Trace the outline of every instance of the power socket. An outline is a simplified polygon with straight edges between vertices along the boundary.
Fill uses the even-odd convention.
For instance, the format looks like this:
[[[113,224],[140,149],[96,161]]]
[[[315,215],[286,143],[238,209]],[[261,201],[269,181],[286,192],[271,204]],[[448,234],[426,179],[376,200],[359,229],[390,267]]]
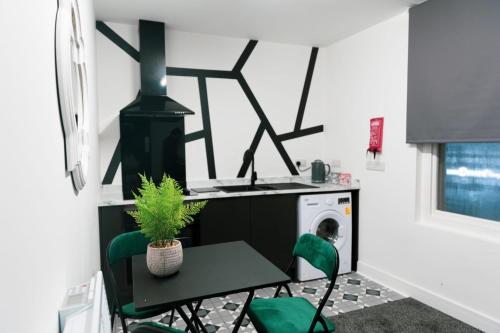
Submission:
[[[385,164],[383,161],[379,160],[367,160],[366,163],[366,168],[367,170],[380,171],[385,171]]]
[[[340,171],[341,169],[341,160],[333,160],[331,165],[332,171]]]
[[[306,167],[307,165],[307,161],[305,160],[296,160],[295,164],[296,164],[297,167],[302,168]]]

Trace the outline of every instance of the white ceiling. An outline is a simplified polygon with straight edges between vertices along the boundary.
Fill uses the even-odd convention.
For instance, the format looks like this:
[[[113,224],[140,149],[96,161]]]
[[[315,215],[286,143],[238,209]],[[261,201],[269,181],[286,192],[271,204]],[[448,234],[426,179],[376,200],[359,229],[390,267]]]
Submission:
[[[403,12],[413,5],[424,2],[426,0],[125,0],[95,0],[96,18],[103,21],[125,22],[135,22],[139,19],[145,19],[165,22],[169,29],[234,37],[307,45],[326,46],[369,27],[386,19]]]

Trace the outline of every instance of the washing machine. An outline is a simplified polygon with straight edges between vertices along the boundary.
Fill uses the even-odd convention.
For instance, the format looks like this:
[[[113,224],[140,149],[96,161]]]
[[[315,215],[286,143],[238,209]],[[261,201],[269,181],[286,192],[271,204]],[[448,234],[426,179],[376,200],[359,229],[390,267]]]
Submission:
[[[326,240],[335,246],[339,254],[340,261],[339,274],[351,272],[352,227],[352,206],[351,193],[327,193],[329,194],[305,195],[300,196],[298,202],[298,236],[308,233],[314,234]],[[299,281],[304,281],[322,278],[326,276],[323,272],[315,268],[302,258],[299,258],[297,264],[297,277]]]

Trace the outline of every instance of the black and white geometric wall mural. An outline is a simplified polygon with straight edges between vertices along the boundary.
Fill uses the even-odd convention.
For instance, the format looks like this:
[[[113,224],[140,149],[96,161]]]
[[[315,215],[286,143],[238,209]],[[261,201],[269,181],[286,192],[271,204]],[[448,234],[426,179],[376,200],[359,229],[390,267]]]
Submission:
[[[258,151],[264,134],[267,134],[290,174],[295,175],[299,174],[293,161],[284,146],[284,142],[323,132],[323,125],[304,126],[303,121],[318,54],[318,48],[312,46],[306,71],[301,94],[300,99],[293,116],[295,120],[292,128],[279,134],[273,127],[266,112],[261,105],[244,76],[242,70],[259,42],[251,39],[245,46],[236,62],[228,70],[212,69],[203,69],[167,66],[166,71],[168,77],[189,77],[197,80],[201,110],[202,129],[186,134],[185,139],[187,143],[203,139],[205,149],[208,178],[213,179],[218,177],[215,160],[215,152],[213,138],[213,128],[211,124],[211,119],[217,110],[210,109],[207,87],[207,79],[218,79],[233,80],[237,83],[249,102],[257,117],[259,122],[257,127],[252,129],[253,137],[246,147]],[[106,23],[98,21],[96,25],[97,30],[117,47],[138,63],[140,62],[140,51],[125,40]],[[102,184],[112,184],[120,165],[120,142],[118,141],[102,180]],[[239,169],[235,171],[233,177],[245,177],[249,167],[249,163],[244,163],[241,158]],[[236,155],[243,157],[244,149]],[[229,137],[227,144],[231,144]]]

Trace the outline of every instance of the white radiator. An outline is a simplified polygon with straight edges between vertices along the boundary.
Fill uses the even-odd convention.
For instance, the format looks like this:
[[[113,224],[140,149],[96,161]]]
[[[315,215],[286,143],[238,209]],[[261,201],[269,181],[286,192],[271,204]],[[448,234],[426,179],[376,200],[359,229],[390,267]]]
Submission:
[[[111,328],[110,317],[105,288],[103,281],[102,272],[98,271],[89,282],[75,287],[68,290],[62,306],[59,312],[60,332],[65,333],[111,333]]]

